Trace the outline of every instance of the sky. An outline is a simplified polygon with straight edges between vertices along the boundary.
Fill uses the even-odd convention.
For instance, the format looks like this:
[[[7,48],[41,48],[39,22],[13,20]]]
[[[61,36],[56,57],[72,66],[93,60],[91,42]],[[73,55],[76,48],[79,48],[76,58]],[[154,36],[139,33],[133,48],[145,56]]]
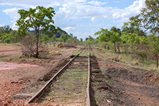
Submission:
[[[20,17],[18,13],[17,12],[18,9],[24,9],[28,10],[30,8],[34,8],[37,6],[52,7],[54,8],[56,14],[53,18],[55,22],[55,27],[59,27],[67,32],[68,34],[71,33],[78,38],[82,38],[84,39],[90,35],[91,36],[95,38],[94,33],[100,30],[100,28],[105,28],[109,29],[113,26],[117,26],[115,27],[120,28],[123,26],[123,23],[129,21],[129,17],[134,16],[140,13],[140,10],[145,7],[145,0],[0,0],[0,26],[9,25],[10,25],[11,28],[16,30],[19,27],[15,25],[16,21]]]

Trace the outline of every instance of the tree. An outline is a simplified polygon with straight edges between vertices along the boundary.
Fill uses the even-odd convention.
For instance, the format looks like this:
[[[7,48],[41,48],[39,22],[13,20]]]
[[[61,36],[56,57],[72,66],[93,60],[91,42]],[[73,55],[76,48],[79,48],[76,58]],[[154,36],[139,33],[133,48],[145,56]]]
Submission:
[[[89,37],[87,37],[85,41],[85,45],[90,47],[90,46],[92,43],[93,38],[89,35]]]
[[[98,35],[99,35],[98,38],[100,41],[108,42],[110,38],[109,32],[108,29],[106,29],[100,28],[102,29],[94,34],[95,36]]]
[[[159,36],[154,36],[156,35],[154,32],[153,34],[148,36],[147,38],[148,42],[149,51],[155,56],[156,60],[156,65],[158,68],[158,64],[159,58],[158,60],[159,52]]]
[[[73,34],[71,32],[69,36],[72,38],[73,38]]]
[[[140,16],[142,20],[142,22],[141,26],[145,28],[147,31],[149,28],[152,33],[154,33],[152,32],[159,34],[159,0],[147,0],[145,1],[146,7],[147,8],[143,8],[141,12]]]
[[[80,42],[83,42],[83,40],[84,39],[80,38]]]
[[[96,32],[94,35],[99,35],[98,38],[100,41],[109,42],[113,43],[114,45],[114,51],[117,52],[116,47],[117,49],[116,45],[117,44],[115,43],[120,41],[120,29],[119,29],[115,27],[111,27],[113,28],[109,31],[110,30],[106,29],[101,28],[101,31]],[[120,53],[120,49],[118,47],[118,53]]]
[[[60,40],[65,43],[69,38],[71,38],[68,34],[62,33],[61,37],[60,35]]]
[[[0,38],[3,42],[8,43],[12,43],[10,42],[15,43],[19,41],[20,41],[20,35],[16,30],[12,30],[9,26],[10,25],[7,25],[3,27],[0,27]]]
[[[159,34],[159,26],[158,28],[159,24],[159,0],[147,0],[145,1],[146,7],[142,9],[140,14],[132,17],[130,18],[131,24],[131,26],[134,26],[138,28],[141,27],[145,29],[144,33],[145,31],[146,32],[148,30],[149,30],[153,33]],[[143,32],[141,32],[140,30],[140,34],[143,34]]]
[[[9,33],[6,33],[8,34],[3,34],[5,35],[1,36],[1,40],[6,43],[10,43],[13,38],[14,40],[14,36]]]
[[[121,31],[126,33],[128,34],[129,33],[135,33],[139,35],[140,36],[146,36],[145,32],[140,28],[141,19],[138,19],[139,15],[135,16],[134,18],[134,16],[129,18],[129,22],[124,22],[124,25],[122,27],[123,30]]]
[[[9,34],[12,30],[9,25],[4,25],[6,26],[0,26],[0,38],[1,40],[3,36],[4,38],[5,34]]]
[[[137,47],[137,46],[135,45],[140,43],[140,36],[139,38],[138,34],[134,33],[128,33],[128,34],[124,32],[123,32],[121,36],[121,40],[126,43],[129,44],[132,52],[133,54],[134,52],[135,51]]]
[[[145,37],[140,37],[140,42],[144,42],[142,43],[147,44],[150,51],[155,57],[156,59],[156,64],[158,68],[158,62],[159,46],[158,48],[159,42],[159,37],[156,35],[159,35],[159,0],[147,0],[145,1],[146,7],[142,9],[140,14],[130,18],[130,25],[138,29],[140,28],[144,28],[146,30],[143,32],[141,31],[140,30],[139,34],[144,35],[144,32],[148,31],[149,31],[153,34],[151,36],[150,34],[147,38]]]
[[[19,26],[18,31],[23,35],[25,35],[28,30],[29,32],[29,29],[33,29],[35,30],[36,40],[36,53],[35,57],[38,58],[39,54],[38,48],[39,44],[39,35],[40,31],[44,33],[49,33],[49,34],[53,33],[57,33],[58,30],[60,30],[60,28],[54,28],[56,27],[52,24],[54,24],[54,20],[52,19],[55,14],[54,8],[51,7],[47,8],[46,8],[42,6],[37,6],[37,7],[33,9],[33,8],[28,9],[30,10],[26,10],[22,9],[18,10],[19,15],[20,13],[20,18],[16,21],[16,25],[18,25]]]
[[[118,50],[118,53],[120,53],[120,42],[121,42],[120,36],[121,36],[121,30],[119,28],[117,28],[114,26],[110,30],[111,31],[111,36],[110,36],[111,37],[110,39],[112,43],[114,43],[114,49],[115,49],[115,52]],[[116,49],[118,49],[116,50]]]
[[[114,25],[110,30],[110,31],[117,32],[120,34],[121,34],[121,30],[120,29],[115,27]]]
[[[5,33],[10,33],[12,30],[9,25],[4,25],[6,26],[0,27],[0,32]]]

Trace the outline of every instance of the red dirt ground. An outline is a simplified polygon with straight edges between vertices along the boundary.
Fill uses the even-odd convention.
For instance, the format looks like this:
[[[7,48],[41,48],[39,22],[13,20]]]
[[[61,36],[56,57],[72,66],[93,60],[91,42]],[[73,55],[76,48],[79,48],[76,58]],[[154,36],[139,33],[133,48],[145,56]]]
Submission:
[[[0,63],[0,106],[11,106],[16,105],[14,106],[23,105],[27,101],[25,100],[10,100],[13,94],[25,87],[25,86],[30,85],[35,82],[40,78],[50,71],[51,69],[57,65],[63,60],[66,58],[68,58],[74,52],[80,49],[78,48],[62,49],[62,50],[59,47],[59,51],[67,53],[59,55],[54,54],[56,55],[50,59],[44,59],[26,58],[20,58],[22,55],[20,46],[14,46],[0,45],[0,59],[2,59],[2,61]],[[33,105],[35,106],[35,104]]]

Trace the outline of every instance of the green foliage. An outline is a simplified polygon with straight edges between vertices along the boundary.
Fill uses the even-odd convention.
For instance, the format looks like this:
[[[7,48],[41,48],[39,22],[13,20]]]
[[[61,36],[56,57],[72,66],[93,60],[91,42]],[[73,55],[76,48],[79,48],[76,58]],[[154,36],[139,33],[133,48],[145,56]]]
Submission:
[[[55,38],[57,42],[58,41],[66,43],[71,43],[78,44],[79,42],[79,41],[76,36],[72,36],[74,35],[70,33],[70,34],[61,33],[63,34],[59,37],[61,38]]]
[[[6,26],[1,26],[0,29],[0,33],[10,33],[12,30],[9,25],[4,25]]]
[[[146,45],[148,44],[148,40],[147,36],[141,36],[143,37],[139,37],[140,41],[140,43],[142,43]]]
[[[14,30],[13,30],[9,33],[2,33],[2,35],[0,37],[1,40],[6,43],[15,43],[19,41],[20,41],[20,36],[18,32]]]
[[[85,44],[85,45],[90,47],[90,45],[94,45],[94,44],[98,43],[98,40],[89,35],[88,39],[84,42]]]
[[[108,29],[106,29],[100,28],[102,29],[94,34],[95,35],[99,35],[98,38],[99,42],[100,41],[108,42],[110,39],[110,35]]]
[[[6,34],[1,37],[2,41],[4,41],[6,43],[10,43],[11,39],[13,39],[13,36],[10,34]]]
[[[158,68],[158,64],[159,58],[158,60],[159,52],[159,36],[158,38],[159,30],[159,0],[147,0],[145,1],[146,7],[141,10],[141,14],[139,14],[135,16],[130,17],[128,22],[125,22],[123,26],[122,27],[122,31],[120,31],[120,29],[113,26],[110,30],[101,28],[102,29],[94,34],[94,35],[98,35],[97,39],[100,43],[99,45],[103,47],[104,48],[108,47],[108,45],[109,43],[114,44],[114,50],[116,53],[116,48],[120,50],[119,48],[121,44],[125,49],[126,54],[127,53],[131,53],[132,55],[136,55],[142,61],[146,61],[147,57],[147,54],[152,55],[156,58],[156,64]],[[145,31],[146,31],[150,31],[152,34],[153,35],[146,36],[146,34]],[[145,30],[144,32],[144,28]]]
[[[64,34],[64,33],[60,36],[60,40],[65,43],[69,38],[71,38],[68,34]],[[73,37],[73,36],[72,35],[72,37]]]
[[[130,33],[126,34],[125,31],[123,34],[122,32],[121,39],[122,41],[127,44],[131,46],[128,46],[132,49],[130,49],[131,53],[135,54],[133,53],[135,53],[138,46],[136,45],[139,45],[141,41],[140,42],[140,37],[135,33]]]
[[[147,0],[145,1],[146,7],[147,8],[143,8],[140,15],[142,20],[142,25],[146,30],[149,29],[150,29],[152,33],[153,32],[157,33],[155,32],[159,33],[159,25],[158,27],[159,23],[159,0]]]
[[[146,36],[146,33],[140,28],[141,20],[142,19],[138,19],[139,17],[139,15],[135,16],[134,18],[134,16],[129,18],[129,21],[128,22],[124,22],[124,25],[122,27],[123,30],[121,31],[127,34],[130,33],[135,33],[139,35],[137,36]]]
[[[23,9],[18,10],[19,15],[20,13],[20,18],[16,21],[18,26],[19,26],[18,31],[22,32],[21,33],[21,34],[25,34],[27,30],[28,32],[29,28],[32,28],[36,30],[36,33],[38,33],[38,31],[41,31],[45,33],[48,31],[51,31],[51,33],[57,33],[57,30],[55,30],[54,21],[52,18],[55,14],[54,8],[51,7],[47,8],[46,8],[42,6],[37,6],[37,7],[33,9],[34,8],[30,8],[28,11]]]
[[[120,41],[120,34],[118,32],[110,31],[109,30],[110,38],[110,42],[113,43],[119,41]]]
[[[147,34],[143,33],[145,32],[140,29],[143,28],[146,30],[144,31],[150,30],[153,34],[153,32],[155,33],[159,33],[159,26],[158,28],[159,22],[159,10],[158,5],[159,7],[159,1],[157,0],[147,0],[145,1],[146,7],[142,9],[140,14],[137,15],[130,18],[128,24],[126,24],[123,25],[127,28],[128,25],[130,26],[129,29],[130,27],[133,31],[133,33],[137,33],[140,37],[140,35],[142,36]]]
[[[108,29],[105,29],[101,28],[101,31],[96,32],[94,35],[99,35],[98,38],[99,41],[110,42],[114,44],[114,51],[116,52],[118,48],[118,53],[120,53],[120,48],[119,47],[121,39],[120,38],[120,29],[113,26],[109,32]]]
[[[79,44],[80,42],[78,39],[74,38],[69,38],[67,41],[67,43]]]
[[[143,50],[136,50],[135,52],[137,53],[135,53],[137,57],[138,58],[143,61],[147,59],[147,53]]]
[[[80,38],[80,42],[83,42],[83,40],[84,39]]]
[[[153,54],[159,53],[159,36],[155,36],[156,34],[154,32],[154,34],[147,36],[148,40],[148,44],[150,48],[149,50],[153,53],[155,53]]]
[[[108,49],[109,50],[113,50],[112,46],[110,42],[99,42],[98,45],[100,48]]]
[[[140,37],[135,33],[131,33],[125,34],[127,33],[122,33],[121,37],[120,37],[122,41],[130,44],[135,43],[140,43]]]
[[[118,32],[120,35],[121,31],[120,29],[115,27],[114,25],[110,30],[110,31],[117,32]]]
[[[50,36],[53,33],[57,33],[58,30],[60,30],[60,28],[57,28],[57,30],[53,24],[54,24],[53,16],[54,18],[55,12],[53,7],[44,8],[46,7],[41,6],[37,6],[37,7],[33,9],[33,8],[28,9],[30,10],[26,10],[22,9],[18,10],[19,15],[20,13],[20,17],[16,22],[16,26],[17,24],[19,26],[18,30],[22,35],[26,35],[26,32],[29,31],[30,28],[34,29],[36,34],[36,57],[38,58],[39,53],[38,49],[39,37],[40,32],[46,33]]]
[[[50,38],[46,35],[45,34],[41,40],[40,38],[40,42],[45,42],[46,43]]]
[[[154,36],[157,34],[155,33],[151,34],[153,35],[149,35],[147,39],[148,39],[148,47],[150,52],[155,56],[156,60],[156,65],[158,68],[158,62],[159,48],[159,36]]]
[[[11,37],[11,34],[10,34],[12,30],[9,26],[10,25],[4,25],[6,26],[1,26],[0,29],[0,38],[3,42],[10,43],[10,41],[11,41],[13,37]],[[7,38],[8,37],[10,38]]]

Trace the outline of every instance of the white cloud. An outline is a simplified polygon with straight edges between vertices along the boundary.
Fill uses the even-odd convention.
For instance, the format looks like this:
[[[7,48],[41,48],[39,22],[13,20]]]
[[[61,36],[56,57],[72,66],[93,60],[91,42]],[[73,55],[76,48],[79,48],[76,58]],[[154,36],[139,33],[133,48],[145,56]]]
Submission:
[[[17,30],[18,28],[19,27],[15,25],[16,23],[15,21],[12,27],[13,30]]]
[[[93,37],[96,37],[91,35],[94,35],[94,31],[92,32],[87,32],[81,33],[83,32],[77,32],[72,35],[77,36],[78,39],[83,38],[81,39],[85,40],[85,38],[89,37],[89,35]]]
[[[107,18],[107,16],[104,16],[104,18]]]
[[[76,27],[68,27],[64,28],[65,31],[68,32],[76,29]]]
[[[137,0],[133,2],[133,4],[126,8],[124,9],[127,10],[130,12],[139,14],[141,9],[144,7],[145,3],[144,4],[145,0]]]
[[[136,15],[140,13],[142,8],[145,7],[145,0],[137,0],[133,2],[133,4],[129,6],[124,9],[119,9],[117,8],[113,9],[113,14],[112,15],[113,19],[120,19],[120,21],[123,21],[121,22],[128,20],[129,18],[130,17]]]
[[[93,0],[93,1],[88,2],[88,4],[90,4],[96,6],[101,6],[107,4],[106,2],[101,2]]]
[[[72,12],[66,8],[64,6],[63,8],[59,8],[59,11],[56,13],[54,19],[56,27],[57,26],[65,28],[68,27],[75,27],[78,26],[74,23],[69,22],[70,16],[72,16],[74,14],[72,10]]]
[[[75,2],[86,2],[88,0],[75,0]]]
[[[95,19],[95,17],[92,17],[91,20],[94,21]]]
[[[48,1],[40,0],[36,1],[38,0],[1,0],[0,3],[0,5],[8,5],[17,6],[21,6],[26,8],[35,7],[39,5],[42,5],[47,7],[52,6],[58,6],[66,3],[68,1],[66,0],[46,0]]]
[[[45,1],[41,0],[38,0],[38,2],[34,0],[34,1],[29,0],[25,1],[19,0],[8,0],[6,1],[1,1],[0,5],[5,4],[12,5],[16,5],[23,6],[28,8],[32,6],[41,5],[46,6],[44,7],[51,6],[62,6],[58,9],[60,10],[56,12],[55,19],[56,21],[60,20],[60,21],[55,23],[60,23],[60,26],[62,23],[69,24],[70,24],[69,19],[77,19],[90,18],[93,22],[94,20],[95,19],[110,18],[116,19],[128,17],[135,15],[140,12],[141,9],[144,5],[145,0],[137,0],[133,2],[133,4],[128,7],[127,7],[124,9],[114,8],[105,6],[101,6],[107,3],[96,0],[94,0],[87,2],[87,0],[61,0],[55,1],[49,0]],[[12,8],[14,9],[9,9],[3,10],[4,12],[12,18],[12,23],[17,17],[17,15],[15,15],[15,11],[17,11],[17,8]],[[63,22],[60,22],[61,20]],[[11,14],[13,15],[10,15]]]
[[[144,6],[144,4],[145,0],[134,0],[133,4],[123,9],[110,7],[106,6],[106,2],[104,2],[97,0],[93,0],[89,1],[85,0],[46,0],[48,1],[40,0],[16,0],[0,0],[0,5],[5,5],[22,6],[23,8],[27,8],[34,7],[38,5],[41,5],[46,7],[51,6],[55,6],[53,7],[60,6],[54,17],[55,25],[65,29],[67,31],[73,31],[79,28],[79,25],[76,23],[71,21],[71,20],[75,20],[76,21],[81,20],[87,18],[93,21],[94,23],[94,24],[91,25],[95,25],[95,23],[97,20],[102,19],[113,19],[118,20],[115,22],[120,22],[120,23],[124,21],[128,21],[128,18],[134,15],[137,15]],[[4,12],[11,17],[12,21],[13,22],[14,22],[19,18],[19,14],[17,12],[18,8],[14,8],[10,9],[3,10],[3,12]],[[76,33],[77,35],[75,36],[82,36],[82,38],[86,37],[86,35],[90,35],[94,34],[93,30],[92,32],[86,33]],[[104,26],[96,26],[95,26],[97,30],[98,27],[100,28]],[[115,0],[115,1],[117,4],[119,0]],[[17,28],[16,27],[14,23],[13,28]],[[80,25],[86,24],[84,23],[80,23]]]
[[[111,18],[116,19],[124,20],[134,15],[137,15],[144,6],[144,2],[146,1],[142,0],[137,0],[133,2],[133,4],[129,6],[124,9],[115,8],[104,6],[105,7],[101,6],[98,5],[105,4],[104,2],[101,2],[93,0],[94,1],[89,1],[88,4],[83,3],[79,3],[73,2],[71,3],[69,2],[61,7],[58,12],[57,15],[59,15],[66,19],[66,20],[71,19],[73,19],[78,20],[76,19],[90,18],[93,23],[95,19],[100,19],[104,18],[111,19]],[[89,5],[92,4],[94,5]]]
[[[66,0],[44,0],[46,1],[42,0],[0,0],[0,5],[8,5],[17,6],[21,6],[27,8],[32,8],[40,5],[41,6],[49,7],[52,6],[60,6],[65,4],[74,2],[78,3],[82,3],[88,1],[86,0],[68,0],[70,1]]]
[[[120,13],[115,12],[114,14],[113,12],[113,19],[121,18],[120,17]]]
[[[112,8],[110,7],[104,7],[94,6],[86,4],[81,3],[77,3],[73,2],[75,3],[69,3],[62,6],[64,7],[61,7],[57,13],[57,15],[63,15],[64,18],[73,19],[79,19],[88,18],[92,19],[92,17],[97,18],[95,17],[99,17],[103,18],[105,16],[109,17],[111,16],[111,12]]]
[[[17,14],[18,8],[10,8],[12,9],[8,9],[2,10],[3,12],[10,16],[11,20],[12,24],[13,23],[20,17],[18,13]]]

